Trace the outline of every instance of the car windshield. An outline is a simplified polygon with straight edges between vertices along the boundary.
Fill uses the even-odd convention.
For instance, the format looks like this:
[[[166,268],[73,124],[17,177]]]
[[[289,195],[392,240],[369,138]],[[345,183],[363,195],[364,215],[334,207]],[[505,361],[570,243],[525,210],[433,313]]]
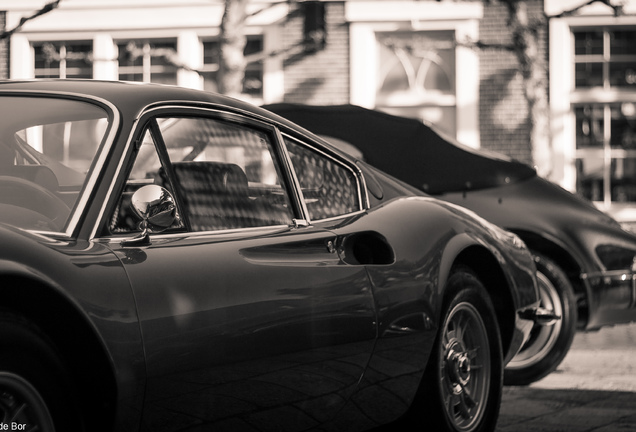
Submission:
[[[0,222],[11,224],[20,228],[56,232],[64,231],[73,208],[76,206],[98,150],[109,126],[108,115],[105,110],[93,104],[67,99],[46,97],[0,96]]]

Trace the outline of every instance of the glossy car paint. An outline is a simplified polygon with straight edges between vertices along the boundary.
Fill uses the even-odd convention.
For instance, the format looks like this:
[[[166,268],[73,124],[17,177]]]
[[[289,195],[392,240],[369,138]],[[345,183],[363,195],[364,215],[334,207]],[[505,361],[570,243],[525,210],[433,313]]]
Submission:
[[[488,288],[497,312],[506,359],[513,358],[533,326],[518,313],[538,304],[533,262],[525,246],[514,236],[456,206],[433,199],[336,150],[308,132],[268,112],[228,98],[185,89],[147,85],[61,80],[0,83],[0,95],[21,94],[76,98],[116,108],[111,114],[114,122],[100,168],[68,228],[62,233],[28,231],[0,224],[0,274],[4,309],[14,310],[34,321],[57,346],[78,384],[82,409],[99,421],[90,430],[178,430],[189,426],[269,424],[292,431],[322,426],[360,431],[395,419],[407,410],[422,376],[440,319],[444,283],[452,266],[459,262],[472,267]],[[347,216],[312,222],[307,226],[280,226],[216,232],[152,234],[149,246],[124,243],[131,238],[104,234],[103,228],[121,193],[125,172],[145,115],[176,112],[184,107],[269,124],[279,132],[301,139],[356,169],[360,181],[363,210]],[[357,244],[374,246],[370,257],[354,254]]]
[[[496,155],[466,147],[417,120],[397,117],[351,105],[322,107],[287,104],[274,104],[265,107],[320,135],[342,140],[356,147],[370,164],[436,197],[469,208],[486,219],[519,235],[529,248],[552,258],[566,273],[577,295],[579,328],[587,330],[636,320],[636,286],[632,265],[636,252],[636,236],[622,229],[612,218],[598,210],[590,203],[537,176],[533,169],[521,163]],[[621,264],[609,265],[600,259],[597,248],[613,248],[621,258]]]
[[[479,190],[464,194],[444,194],[443,198],[467,206],[495,223],[521,235],[529,247],[540,251],[547,246],[537,237],[538,233],[561,251],[567,251],[571,264],[566,269],[571,280],[575,281],[574,287],[580,295],[584,293],[579,304],[580,326],[587,330],[597,329],[603,326],[630,322],[636,320],[636,292],[634,288],[634,275],[631,267],[607,268],[599,258],[596,252],[597,248],[606,245],[624,249],[629,254],[636,254],[636,238],[624,230],[609,216],[599,211],[586,201],[539,177],[535,176],[523,181],[495,188]]]

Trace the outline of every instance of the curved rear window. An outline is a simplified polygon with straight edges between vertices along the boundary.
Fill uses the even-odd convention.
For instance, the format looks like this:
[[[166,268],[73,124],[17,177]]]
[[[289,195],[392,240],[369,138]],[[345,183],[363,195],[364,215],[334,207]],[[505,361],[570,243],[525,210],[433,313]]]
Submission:
[[[57,232],[64,231],[72,211],[77,204],[96,155],[108,129],[109,117],[105,110],[90,103],[60,98],[0,96],[0,222],[26,229]]]

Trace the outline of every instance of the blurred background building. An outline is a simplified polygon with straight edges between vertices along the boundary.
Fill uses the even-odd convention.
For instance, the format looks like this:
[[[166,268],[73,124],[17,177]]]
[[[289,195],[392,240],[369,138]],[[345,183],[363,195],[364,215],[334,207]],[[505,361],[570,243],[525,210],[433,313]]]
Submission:
[[[468,146],[492,150],[534,165],[528,111],[517,57],[507,47],[512,41],[508,10],[504,0],[378,0],[304,1],[248,0],[246,67],[242,98],[254,103],[294,102],[320,105],[350,103],[429,121]],[[545,76],[543,92],[549,97],[550,137],[547,158],[539,160],[538,170],[562,186],[594,201],[598,206],[624,220],[636,220],[636,0],[524,0],[538,37],[537,66]],[[224,7],[223,0],[61,0],[56,9],[25,23],[18,32],[0,42],[0,78],[80,78],[153,82],[210,90],[217,89],[219,30]],[[48,2],[44,0],[2,0],[0,7],[0,29],[13,29]]]

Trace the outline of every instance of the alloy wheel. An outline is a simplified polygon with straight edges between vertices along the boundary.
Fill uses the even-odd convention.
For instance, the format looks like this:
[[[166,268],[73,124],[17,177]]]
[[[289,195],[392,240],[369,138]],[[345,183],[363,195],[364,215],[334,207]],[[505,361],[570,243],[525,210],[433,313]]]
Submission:
[[[480,421],[485,412],[486,400],[488,396],[491,377],[490,361],[490,350],[486,327],[477,309],[469,303],[464,302],[456,305],[450,313],[444,324],[440,365],[441,369],[441,389],[446,415],[459,431],[471,431]]]

